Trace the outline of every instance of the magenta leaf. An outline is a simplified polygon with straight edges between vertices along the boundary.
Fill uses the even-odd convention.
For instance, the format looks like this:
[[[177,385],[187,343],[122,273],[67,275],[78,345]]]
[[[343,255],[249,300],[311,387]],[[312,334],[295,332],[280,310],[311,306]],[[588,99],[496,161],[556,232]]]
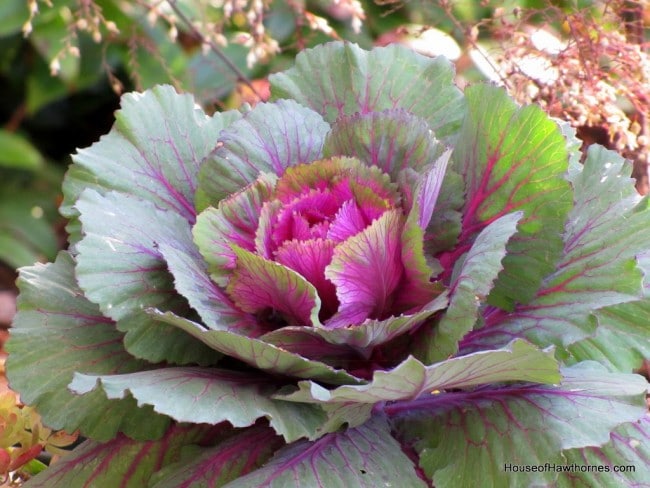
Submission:
[[[400,251],[401,219],[400,212],[390,209],[360,233],[336,247],[331,264],[326,268],[325,275],[337,287],[337,296],[340,304],[338,313],[324,325],[328,328],[338,328],[363,322],[367,318],[383,319],[388,315],[392,304],[389,299],[400,282],[403,272]]]
[[[285,325],[320,325],[318,315],[321,303],[315,288],[299,274],[285,266],[268,260],[236,246],[232,245],[237,258],[236,267],[226,289],[228,294],[236,305],[242,310],[252,313],[279,315],[278,319],[285,322]],[[271,318],[268,327],[272,327]]]
[[[280,386],[269,377],[214,368],[179,367],[151,370],[119,375],[94,375],[76,374],[69,386],[70,390],[78,394],[86,394],[98,388],[102,389],[109,399],[122,399],[129,393],[137,400],[139,406],[151,405],[156,412],[166,415],[180,422],[205,423],[215,425],[227,420],[233,427],[247,427],[253,425],[257,419],[266,417],[274,430],[289,442],[305,437],[311,439],[315,437],[325,418],[324,412],[318,406],[271,399],[271,395]]]
[[[227,484],[224,488],[244,488],[268,486],[306,486],[314,488],[349,487],[374,488],[381,486],[406,486],[414,488],[427,487],[427,483],[420,478],[416,468],[395,439],[391,436],[390,427],[384,418],[375,418],[360,427],[326,435],[315,442],[298,442],[280,449],[270,461],[262,467]]]
[[[334,244],[333,240],[317,239],[310,239],[301,241],[294,239],[284,243],[275,253],[275,261],[295,271],[313,285],[317,292],[321,302],[320,316],[331,316],[336,310],[338,306],[334,284],[325,277],[325,270],[331,261],[334,250]]]
[[[161,437],[170,420],[155,413],[150,407],[138,408],[132,396],[118,400],[109,400],[100,391],[81,396],[70,394],[66,387],[76,371],[92,374],[128,373],[146,368],[148,364],[129,356],[122,343],[123,335],[117,330],[113,321],[103,316],[97,306],[85,299],[75,280],[73,259],[67,252],[61,252],[54,263],[21,269],[18,282],[22,292],[18,304],[18,311],[7,346],[10,356],[7,361],[7,376],[12,388],[20,391],[22,402],[36,406],[43,419],[50,427],[72,432],[79,428],[82,434],[103,441],[111,439],[120,431],[134,438],[148,439]]]
[[[464,110],[464,100],[460,91],[453,83],[453,68],[450,62],[442,56],[430,58],[396,44],[366,52],[353,43],[329,43],[305,50],[297,55],[294,68],[270,76],[272,98],[291,98],[323,115],[328,122],[332,123],[345,116],[350,116],[358,112],[363,114],[394,109],[402,109],[425,120],[438,138],[453,137],[459,128]],[[426,93],[426,103],[422,102]]]
[[[257,179],[260,173],[264,172],[281,176],[288,167],[317,160],[321,155],[324,138],[330,127],[317,112],[300,105],[292,100],[280,100],[274,103],[260,104],[241,119],[231,125],[219,135],[219,147],[203,164],[199,178],[199,189],[197,199],[197,206],[200,211],[210,205],[215,206],[223,199],[237,192]]]

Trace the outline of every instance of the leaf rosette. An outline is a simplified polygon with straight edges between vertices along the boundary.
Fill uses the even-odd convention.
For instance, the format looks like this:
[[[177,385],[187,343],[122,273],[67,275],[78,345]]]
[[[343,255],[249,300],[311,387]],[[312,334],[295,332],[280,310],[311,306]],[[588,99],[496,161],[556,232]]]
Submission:
[[[648,354],[645,324],[648,215],[647,201],[635,195],[626,162],[611,152],[594,148],[580,166],[574,137],[535,107],[518,107],[501,88],[473,85],[462,93],[453,83],[453,68],[444,58],[428,58],[397,46],[365,51],[352,44],[333,43],[300,53],[293,68],[271,77],[273,102],[208,116],[190,98],[166,87],[124,96],[112,131],[91,147],[78,152],[65,180],[62,213],[69,219],[70,247],[53,262],[21,270],[19,310],[9,348],[8,374],[11,384],[53,429],[78,430],[88,439],[63,461],[31,480],[30,486],[297,486],[472,486],[477,465],[494,486],[573,485],[578,478],[559,471],[505,473],[503,464],[558,464],[595,455],[608,467],[621,462],[621,438],[629,438],[637,472],[578,479],[585,484],[634,485],[646,475],[648,434],[643,397],[648,384],[632,372]]]

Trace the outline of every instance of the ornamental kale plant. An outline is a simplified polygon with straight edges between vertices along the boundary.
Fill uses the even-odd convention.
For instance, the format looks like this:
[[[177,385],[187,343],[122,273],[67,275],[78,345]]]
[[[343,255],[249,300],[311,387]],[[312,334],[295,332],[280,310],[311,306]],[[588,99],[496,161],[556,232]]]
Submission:
[[[650,355],[649,204],[635,192],[629,164],[613,152],[593,146],[582,165],[575,136],[534,106],[518,107],[501,88],[479,83],[461,92],[454,84],[451,63],[392,46],[367,52],[351,44],[333,43],[300,53],[293,68],[271,77],[272,101],[249,109],[206,115],[190,98],[164,86],[124,97],[114,128],[92,147],[78,151],[66,178],[61,213],[70,219],[70,247],[52,263],[21,269],[19,310],[9,344],[8,378],[24,402],[35,406],[50,427],[80,432],[88,440],[28,484],[32,487],[121,486],[148,487],[461,487],[486,486],[637,486],[650,480],[650,423],[645,406],[646,380],[632,372]]]

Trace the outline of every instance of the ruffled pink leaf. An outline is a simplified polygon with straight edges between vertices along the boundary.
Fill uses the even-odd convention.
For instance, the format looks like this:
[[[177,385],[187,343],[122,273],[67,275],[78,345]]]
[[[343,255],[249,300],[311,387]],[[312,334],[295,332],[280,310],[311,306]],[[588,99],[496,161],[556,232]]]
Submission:
[[[325,277],[325,268],[330,264],[334,250],[334,243],[328,240],[320,239],[313,239],[304,241],[294,240],[285,242],[276,252],[275,261],[297,272],[315,287],[322,302],[321,315],[329,317],[337,310],[338,304],[334,284]]]
[[[342,204],[330,225],[327,238],[339,242],[343,241],[355,235],[364,229],[367,225],[364,219],[363,215],[356,202],[352,200],[348,200]]]
[[[327,191],[336,196],[339,202],[346,201],[356,195],[355,188],[360,187],[367,187],[376,198],[396,203],[399,199],[399,193],[395,184],[391,181],[390,176],[386,174],[377,166],[369,166],[358,159],[346,157],[333,157],[308,164],[288,168],[277,183],[275,197],[286,203],[290,202],[298,195],[304,195],[314,190]]]
[[[326,191],[312,190],[309,194],[298,197],[293,201],[286,205],[278,212],[276,221],[273,226],[272,239],[276,246],[280,246],[285,240],[298,239],[304,240],[315,238],[325,238],[327,231],[329,218],[336,214],[340,205],[335,196]]]
[[[232,248],[237,257],[236,267],[227,287],[226,291],[237,306],[244,311],[252,313],[269,313],[272,317],[277,316],[285,321],[289,325],[319,325],[318,315],[321,303],[315,288],[299,274],[283,265],[265,259],[233,244]]]
[[[367,318],[384,318],[389,315],[392,307],[392,296],[403,275],[403,268],[401,262],[401,238],[402,219],[399,210],[391,210],[386,212],[363,231],[335,248],[331,264],[326,268],[325,276],[335,284],[340,305],[339,311],[327,324],[328,328],[335,328],[363,322]]]
[[[282,209],[282,203],[277,200],[264,202],[260,214],[258,227],[256,232],[255,241],[255,253],[267,259],[272,259],[275,248],[273,237],[273,228]]]

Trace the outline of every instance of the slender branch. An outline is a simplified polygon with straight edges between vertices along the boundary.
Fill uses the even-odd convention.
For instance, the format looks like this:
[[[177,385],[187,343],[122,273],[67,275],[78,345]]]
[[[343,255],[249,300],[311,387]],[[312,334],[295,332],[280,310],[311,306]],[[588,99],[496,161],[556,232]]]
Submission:
[[[228,58],[214,41],[201,33],[192,23],[188,17],[180,10],[176,3],[176,0],[167,0],[167,2],[177,16],[190,30],[191,35],[198,41],[206,43],[210,48],[227,66],[235,74],[238,81],[243,83],[258,97],[262,99],[261,95],[245,74]]]

